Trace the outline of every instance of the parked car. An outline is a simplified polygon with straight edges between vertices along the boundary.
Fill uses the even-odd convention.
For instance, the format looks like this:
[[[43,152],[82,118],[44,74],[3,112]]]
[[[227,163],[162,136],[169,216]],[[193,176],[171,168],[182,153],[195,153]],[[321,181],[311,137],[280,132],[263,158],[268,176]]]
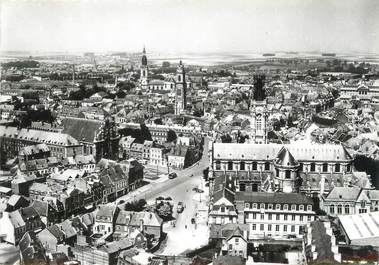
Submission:
[[[196,187],[192,189],[194,191],[198,193],[203,193],[204,191],[203,190]]]
[[[184,207],[183,202],[178,202],[177,209],[177,213],[182,213],[184,209]]]
[[[191,218],[191,223],[193,224],[197,223],[196,222],[195,218]]]
[[[168,177],[169,179],[173,179],[177,177],[177,174],[175,172],[171,172],[173,173],[170,173]]]

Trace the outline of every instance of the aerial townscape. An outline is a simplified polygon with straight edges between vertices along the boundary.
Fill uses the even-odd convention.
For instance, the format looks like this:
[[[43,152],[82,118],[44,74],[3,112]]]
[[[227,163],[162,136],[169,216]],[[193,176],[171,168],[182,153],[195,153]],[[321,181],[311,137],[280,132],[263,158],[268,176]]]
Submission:
[[[378,264],[379,250],[379,55],[363,53],[285,51],[255,53],[169,54],[155,51],[154,42],[130,52],[26,52],[6,50],[1,52],[0,111],[0,264],[110,265],[181,265]]]

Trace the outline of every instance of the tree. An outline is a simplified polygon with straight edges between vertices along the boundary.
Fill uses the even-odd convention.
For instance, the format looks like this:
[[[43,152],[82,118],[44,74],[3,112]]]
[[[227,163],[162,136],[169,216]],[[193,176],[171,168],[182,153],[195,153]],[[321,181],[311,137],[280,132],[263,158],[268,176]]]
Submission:
[[[175,131],[174,131],[170,129],[167,134],[167,142],[172,142],[176,140],[177,139],[177,135],[176,135]]]
[[[166,61],[165,60],[162,64],[162,67],[165,68],[169,68],[170,66],[170,62]]]

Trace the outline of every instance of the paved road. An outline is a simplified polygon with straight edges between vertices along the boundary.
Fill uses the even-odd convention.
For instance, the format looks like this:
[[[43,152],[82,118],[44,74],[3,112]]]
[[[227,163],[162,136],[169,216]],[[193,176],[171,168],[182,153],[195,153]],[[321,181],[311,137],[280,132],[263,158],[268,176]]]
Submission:
[[[209,139],[205,136],[203,155],[200,161],[192,166],[181,171],[171,170],[177,173],[178,177],[174,179],[168,179],[164,181],[155,183],[151,183],[140,188],[117,199],[116,202],[124,201],[121,205],[127,202],[130,202],[141,199],[145,199],[147,201],[154,199],[160,194],[164,193],[169,190],[179,185],[184,183],[191,182],[191,179],[202,175],[205,168],[209,166],[208,145]],[[189,176],[193,175],[193,177]]]

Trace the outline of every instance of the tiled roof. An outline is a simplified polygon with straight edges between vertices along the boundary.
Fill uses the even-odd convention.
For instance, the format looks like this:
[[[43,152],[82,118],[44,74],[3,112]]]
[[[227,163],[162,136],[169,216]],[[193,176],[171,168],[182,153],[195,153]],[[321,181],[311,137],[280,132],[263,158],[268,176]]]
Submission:
[[[282,147],[282,148],[277,155],[277,159],[275,161],[276,164],[284,166],[295,166],[298,164],[297,162],[292,155],[288,150],[286,147]]]
[[[356,201],[361,191],[361,188],[357,187],[334,187],[327,196],[326,199],[327,200],[343,200]]]

